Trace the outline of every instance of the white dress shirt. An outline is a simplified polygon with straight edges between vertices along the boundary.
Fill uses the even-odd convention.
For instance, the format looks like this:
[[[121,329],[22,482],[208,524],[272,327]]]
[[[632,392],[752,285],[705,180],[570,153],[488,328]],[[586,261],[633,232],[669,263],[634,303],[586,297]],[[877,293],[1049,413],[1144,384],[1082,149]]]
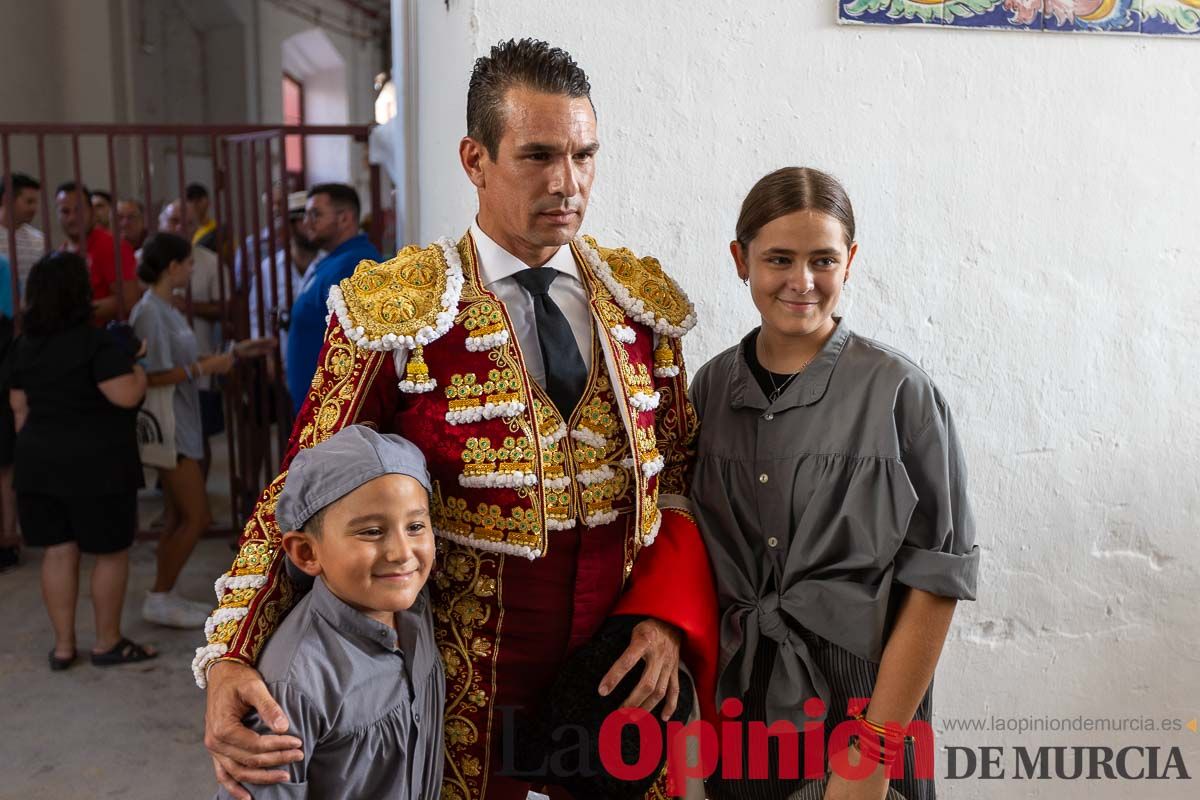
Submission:
[[[41,231],[26,223],[16,229],[17,266],[16,270],[22,291],[32,266],[45,255],[45,238]],[[6,224],[0,222],[0,257],[9,259],[8,238],[9,232]]]
[[[530,294],[519,284],[514,275],[528,268],[527,264],[505,250],[473,223],[470,231],[476,245],[481,284],[503,303],[512,323],[512,331],[521,349],[529,376],[545,389],[545,370],[537,332],[534,303]],[[577,343],[586,368],[590,372],[592,364],[592,317],[587,293],[570,247],[563,245],[540,269],[556,269],[559,274],[551,284],[549,294],[568,322]]]

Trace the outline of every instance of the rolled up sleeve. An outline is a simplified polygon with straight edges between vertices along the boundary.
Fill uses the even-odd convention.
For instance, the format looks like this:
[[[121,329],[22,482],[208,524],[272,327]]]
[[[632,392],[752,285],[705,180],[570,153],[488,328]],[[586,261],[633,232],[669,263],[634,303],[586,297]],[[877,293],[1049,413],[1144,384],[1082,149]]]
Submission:
[[[980,556],[975,540],[974,521],[967,496],[965,465],[949,408],[939,402],[933,416],[913,439],[900,458],[917,499],[903,542],[895,558],[895,580],[905,585],[941,596],[965,600],[975,600]]]

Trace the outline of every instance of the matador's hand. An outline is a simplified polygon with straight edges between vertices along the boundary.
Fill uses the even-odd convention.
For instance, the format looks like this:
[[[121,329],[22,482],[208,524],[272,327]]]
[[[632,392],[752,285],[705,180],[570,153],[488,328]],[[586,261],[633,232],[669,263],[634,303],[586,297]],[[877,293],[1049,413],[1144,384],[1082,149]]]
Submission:
[[[601,681],[599,693],[606,697],[640,660],[646,663],[640,680],[621,707],[640,707],[649,712],[666,698],[661,717],[668,720],[675,710],[680,690],[678,674],[682,633],[675,627],[656,619],[646,619],[634,627],[630,644]]]
[[[232,661],[219,661],[209,669],[207,694],[204,743],[213,758],[217,780],[235,799],[250,800],[251,794],[239,783],[272,784],[288,781],[290,775],[286,770],[270,769],[303,759],[302,743],[294,736],[256,734],[242,723],[243,717],[252,709],[277,734],[287,733],[288,723],[282,710],[270,695],[259,673],[252,668]]]

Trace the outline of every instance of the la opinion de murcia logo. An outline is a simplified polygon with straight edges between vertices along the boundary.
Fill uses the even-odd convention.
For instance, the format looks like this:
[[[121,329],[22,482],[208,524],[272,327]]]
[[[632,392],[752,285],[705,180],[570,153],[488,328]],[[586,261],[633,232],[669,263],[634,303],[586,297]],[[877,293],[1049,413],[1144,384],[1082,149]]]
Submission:
[[[1130,746],[1115,748],[1100,746],[1069,746],[1015,747],[983,746],[978,748],[951,746],[947,748],[947,779],[1016,780],[1191,780],[1180,747]]]

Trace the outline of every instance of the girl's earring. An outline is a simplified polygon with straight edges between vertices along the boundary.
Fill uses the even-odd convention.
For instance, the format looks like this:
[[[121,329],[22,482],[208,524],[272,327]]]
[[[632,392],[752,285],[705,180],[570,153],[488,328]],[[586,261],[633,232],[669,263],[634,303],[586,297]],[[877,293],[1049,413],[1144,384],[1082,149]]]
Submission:
[[[742,281],[744,285],[748,286],[749,284],[748,278],[743,278]]]

